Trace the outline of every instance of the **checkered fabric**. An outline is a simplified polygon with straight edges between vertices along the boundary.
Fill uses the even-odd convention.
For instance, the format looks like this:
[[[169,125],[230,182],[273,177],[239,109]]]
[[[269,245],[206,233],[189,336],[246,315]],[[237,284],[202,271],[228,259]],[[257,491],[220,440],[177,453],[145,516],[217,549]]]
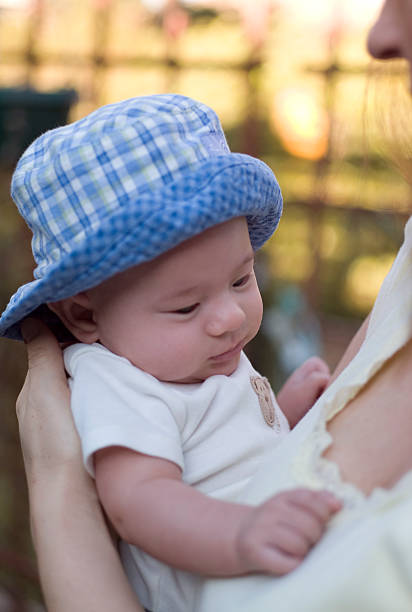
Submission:
[[[246,155],[231,153],[216,114],[205,105],[181,95],[157,95],[130,99],[102,107],[79,121],[47,132],[34,141],[20,159],[12,179],[12,196],[21,214],[33,232],[32,249],[37,265],[33,281],[18,289],[0,319],[0,335],[20,339],[19,321],[34,311],[56,323],[54,317],[44,305],[80,292],[131,266],[150,260],[212,226],[238,216],[246,216],[253,249],[258,249],[276,229],[282,210],[281,192],[272,171],[261,161]],[[57,324],[56,333],[63,340],[63,329]]]

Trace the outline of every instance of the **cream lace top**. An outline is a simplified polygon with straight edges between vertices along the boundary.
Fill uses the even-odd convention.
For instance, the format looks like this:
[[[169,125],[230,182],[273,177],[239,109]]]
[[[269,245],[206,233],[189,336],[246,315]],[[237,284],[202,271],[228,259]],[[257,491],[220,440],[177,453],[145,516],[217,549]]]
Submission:
[[[342,481],[337,465],[322,456],[332,440],[326,425],[384,364],[412,335],[412,218],[405,227],[405,241],[381,289],[372,313],[366,338],[358,354],[293,431],[281,443],[259,472],[240,501],[257,504],[280,491],[297,487],[327,488],[344,501],[343,508],[331,521],[325,534],[297,570],[282,578],[251,576],[233,579],[208,580],[199,597],[198,611],[233,610],[240,612],[337,612],[341,611],[408,612],[412,611],[412,471],[407,472],[391,489],[375,488],[369,496],[350,483]]]

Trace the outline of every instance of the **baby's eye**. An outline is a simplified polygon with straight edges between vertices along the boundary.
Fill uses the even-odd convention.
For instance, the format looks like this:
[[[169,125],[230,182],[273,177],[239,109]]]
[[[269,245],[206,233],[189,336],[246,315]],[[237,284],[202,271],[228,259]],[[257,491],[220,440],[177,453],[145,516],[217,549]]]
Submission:
[[[239,279],[233,283],[233,287],[241,287],[247,284],[248,281],[250,277],[250,274],[247,274]]]
[[[197,307],[198,305],[198,303],[196,303],[189,306],[175,310],[174,313],[183,315],[192,313]]]

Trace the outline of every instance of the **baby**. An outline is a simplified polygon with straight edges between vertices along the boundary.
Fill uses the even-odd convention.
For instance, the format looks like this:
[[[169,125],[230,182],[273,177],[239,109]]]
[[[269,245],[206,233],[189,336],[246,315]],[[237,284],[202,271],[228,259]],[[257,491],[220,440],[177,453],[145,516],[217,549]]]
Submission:
[[[152,612],[193,610],[194,593],[201,575],[230,576],[259,572],[281,575],[295,569],[321,535],[328,520],[341,504],[328,492],[301,490],[285,491],[255,508],[236,503],[237,496],[270,451],[304,415],[327,385],[330,376],[326,364],[317,357],[307,361],[287,381],[275,400],[268,382],[254,370],[242,350],[258,331],[262,317],[262,303],[254,273],[254,253],[276,230],[282,207],[281,194],[273,172],[262,162],[246,155],[230,153],[217,116],[207,106],[180,95],[160,95],[127,100],[104,107],[75,123],[43,134],[24,153],[13,176],[12,196],[33,233],[32,247],[37,264],[34,280],[18,290],[0,319],[0,334],[19,339],[19,322],[31,313],[48,321],[61,341],[73,338],[80,342],[65,349],[65,361],[71,380],[73,414],[81,438],[85,465],[95,479],[102,504],[122,539],[121,552],[126,571],[143,605]]]

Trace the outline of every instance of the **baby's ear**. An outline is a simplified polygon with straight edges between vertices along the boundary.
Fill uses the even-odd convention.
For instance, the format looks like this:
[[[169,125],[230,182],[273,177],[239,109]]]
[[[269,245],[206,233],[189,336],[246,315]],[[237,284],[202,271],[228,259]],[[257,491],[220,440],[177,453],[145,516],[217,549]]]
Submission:
[[[90,344],[98,340],[98,332],[93,309],[89,297],[84,291],[74,296],[55,302],[47,303],[48,307],[57,315],[66,327],[79,341]]]

